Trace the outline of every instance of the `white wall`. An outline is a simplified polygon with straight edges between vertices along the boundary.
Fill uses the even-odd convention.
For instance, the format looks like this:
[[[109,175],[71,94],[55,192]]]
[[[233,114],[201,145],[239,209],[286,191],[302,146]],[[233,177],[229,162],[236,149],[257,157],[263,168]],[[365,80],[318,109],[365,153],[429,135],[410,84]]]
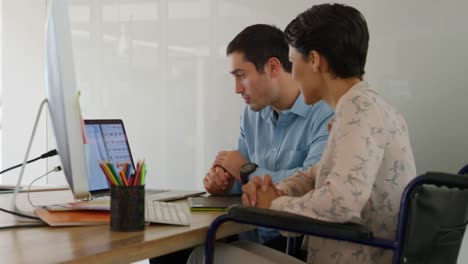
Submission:
[[[304,1],[297,1],[288,12],[282,12],[278,1],[256,1],[252,2],[201,0],[184,1],[157,1],[93,2],[92,6],[84,2],[77,2],[71,9],[79,85],[83,92],[82,106],[85,117],[93,118],[104,117],[122,117],[126,123],[135,158],[146,158],[150,167],[148,182],[152,186],[179,188],[202,188],[202,179],[217,151],[221,149],[230,149],[234,143],[238,134],[239,114],[243,106],[240,96],[235,95],[232,78],[228,73],[225,50],[228,41],[247,25],[260,22],[273,23],[284,26],[290,18],[305,6]]]
[[[201,180],[216,152],[231,147],[237,137],[239,114],[243,106],[240,97],[234,94],[233,81],[227,72],[227,62],[224,52],[226,44],[244,27],[253,23],[269,23],[284,28],[293,17],[313,4],[323,1],[245,0],[174,0],[96,1],[74,0],[71,9],[73,37],[78,84],[82,92],[82,110],[85,118],[122,118],[126,123],[130,141],[135,158],[146,158],[149,167],[148,184],[153,187],[188,188],[202,188]],[[401,110],[408,122],[419,173],[431,170],[455,172],[468,161],[468,146],[466,133],[468,126],[467,108],[463,102],[468,96],[468,69],[465,49],[468,45],[468,17],[464,14],[468,7],[468,2],[459,0],[446,1],[424,0],[410,1],[400,0],[392,1],[355,0],[346,2],[361,10],[368,22],[371,36],[366,78],[377,87],[384,97]],[[43,80],[45,1],[31,0],[4,1],[3,20],[3,88],[4,107],[3,120],[3,167],[8,166],[21,161],[39,103],[44,95]],[[47,150],[44,123],[33,151],[34,156]],[[48,182],[64,182],[62,177],[50,176]],[[46,165],[35,165],[34,172],[45,170]],[[468,260],[468,255],[464,249],[461,256]],[[11,180],[9,176],[4,178],[4,183]]]
[[[40,101],[45,97],[44,83],[44,24],[46,12],[45,1],[19,0],[5,0],[3,4],[2,17],[3,25],[2,44],[3,48],[2,53],[2,84],[3,90],[2,95],[3,109],[2,132],[2,152],[3,156],[2,163],[3,169],[23,161],[28,142]],[[31,158],[44,153],[46,146],[45,117],[40,124],[34,145],[31,151]],[[46,168],[45,163],[38,162],[27,167],[25,182],[29,182],[34,178],[43,174]],[[15,170],[2,175],[2,182],[9,184],[16,183],[19,171]]]
[[[2,87],[3,81],[2,72],[3,72],[2,68],[3,64],[1,62],[0,65],[0,150],[1,148],[3,135],[2,137],[2,130],[3,116],[2,118],[3,112],[2,110],[3,106],[2,93],[3,89]],[[3,18],[2,20],[0,16],[0,62],[4,61],[3,60],[2,57],[3,45],[2,41],[3,31]],[[0,15],[2,14],[3,10],[3,2],[4,1],[0,0]],[[3,161],[2,155],[2,151],[0,151],[0,168],[2,168],[2,159]],[[0,179],[0,184],[1,182],[1,177]]]

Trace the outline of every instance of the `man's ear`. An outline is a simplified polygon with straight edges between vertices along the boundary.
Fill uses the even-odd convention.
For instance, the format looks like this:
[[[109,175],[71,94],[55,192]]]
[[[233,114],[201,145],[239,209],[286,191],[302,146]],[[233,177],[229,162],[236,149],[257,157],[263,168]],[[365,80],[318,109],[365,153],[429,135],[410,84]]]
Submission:
[[[277,77],[281,69],[281,63],[278,58],[274,57],[271,57],[267,62],[265,66],[266,73],[267,72],[268,72],[272,78]]]

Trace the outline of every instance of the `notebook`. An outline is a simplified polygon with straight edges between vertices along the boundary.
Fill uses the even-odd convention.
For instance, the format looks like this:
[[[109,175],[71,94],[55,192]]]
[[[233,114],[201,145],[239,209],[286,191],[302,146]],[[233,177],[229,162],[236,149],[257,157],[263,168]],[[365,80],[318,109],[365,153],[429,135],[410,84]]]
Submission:
[[[92,120],[84,120],[86,137],[89,150],[88,164],[89,186],[89,190],[93,197],[105,196],[109,196],[109,186],[105,176],[99,166],[99,161],[106,160],[116,164],[129,162],[135,168],[131,151],[127,135],[125,129],[123,121],[119,119],[94,119]],[[204,194],[205,192],[197,190],[176,190],[150,189],[146,188],[146,199],[156,201],[170,201]],[[149,177],[152,177],[150,171]]]
[[[231,206],[237,204],[242,205],[242,201],[240,196],[204,196],[200,197],[188,197],[188,201],[191,211],[223,211],[227,210]]]

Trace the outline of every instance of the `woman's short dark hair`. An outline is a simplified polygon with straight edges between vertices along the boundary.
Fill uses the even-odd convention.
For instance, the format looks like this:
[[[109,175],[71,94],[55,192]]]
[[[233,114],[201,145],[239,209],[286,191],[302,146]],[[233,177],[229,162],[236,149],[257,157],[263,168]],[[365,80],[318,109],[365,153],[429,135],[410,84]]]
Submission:
[[[288,57],[288,45],[284,38],[283,32],[275,26],[262,24],[257,24],[245,28],[229,43],[226,50],[226,54],[229,55],[235,52],[242,52],[246,60],[254,64],[258,72],[262,73],[265,65],[270,58],[274,57],[278,59],[286,72],[291,72],[291,63]]]
[[[366,61],[369,39],[369,34],[367,24],[364,17],[359,11],[352,7],[340,4],[323,4],[314,6],[300,14],[287,26],[284,33],[287,42],[307,58],[311,50],[315,50],[321,55],[325,57],[330,67],[332,74],[336,77],[342,78],[357,77],[361,79],[365,72],[364,70]]]

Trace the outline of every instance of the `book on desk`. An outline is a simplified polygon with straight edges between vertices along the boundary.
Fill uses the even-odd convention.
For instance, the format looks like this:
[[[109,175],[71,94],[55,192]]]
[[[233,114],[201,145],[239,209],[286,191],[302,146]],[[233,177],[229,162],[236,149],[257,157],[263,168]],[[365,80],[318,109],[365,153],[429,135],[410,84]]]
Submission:
[[[110,215],[109,211],[110,205],[110,201],[100,200],[94,201],[81,201],[59,204],[48,205],[34,210],[35,214],[50,226],[69,226],[92,225],[108,224],[110,221]]]
[[[42,208],[38,208],[34,210],[35,214],[50,226],[73,226],[90,225],[94,225],[109,224],[110,220],[110,215],[109,211],[97,210],[86,210],[64,211],[50,211],[46,209]]]

